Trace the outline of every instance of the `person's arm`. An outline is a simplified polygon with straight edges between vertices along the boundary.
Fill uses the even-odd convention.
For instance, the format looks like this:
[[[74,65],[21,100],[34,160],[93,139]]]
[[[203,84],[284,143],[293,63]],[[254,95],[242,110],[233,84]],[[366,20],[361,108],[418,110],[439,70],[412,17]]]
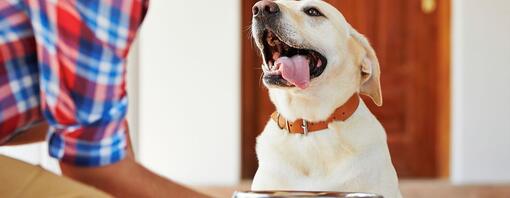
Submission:
[[[70,165],[65,163],[60,163],[61,170],[64,175],[73,179],[95,187],[116,197],[179,197],[202,198],[206,196],[179,184],[166,179],[152,172],[141,165],[134,160],[134,154],[130,140],[129,129],[126,131],[127,143],[127,156],[122,160],[114,164],[96,168],[88,168],[78,167],[74,165]]]
[[[41,142],[45,140],[47,134],[48,128],[47,122],[43,122],[36,125],[20,133],[5,144],[7,146],[14,146],[28,144]]]
[[[131,155],[127,155],[124,159],[114,164],[104,166],[95,168],[85,168],[61,163],[61,169],[63,174],[76,180],[95,187],[117,197],[187,197],[191,198],[208,197],[190,189],[168,180],[157,175],[148,170],[136,162]]]

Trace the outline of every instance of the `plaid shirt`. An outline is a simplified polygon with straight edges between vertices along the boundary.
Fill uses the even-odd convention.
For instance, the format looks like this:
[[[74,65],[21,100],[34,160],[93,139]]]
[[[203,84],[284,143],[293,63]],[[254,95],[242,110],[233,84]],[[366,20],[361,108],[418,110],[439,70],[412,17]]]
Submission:
[[[146,12],[148,0],[0,0],[0,145],[25,130],[46,120],[50,127],[48,134],[49,154],[62,161],[80,166],[101,166],[117,162],[125,156],[127,124],[125,118],[127,107],[126,82],[125,78],[127,53]]]

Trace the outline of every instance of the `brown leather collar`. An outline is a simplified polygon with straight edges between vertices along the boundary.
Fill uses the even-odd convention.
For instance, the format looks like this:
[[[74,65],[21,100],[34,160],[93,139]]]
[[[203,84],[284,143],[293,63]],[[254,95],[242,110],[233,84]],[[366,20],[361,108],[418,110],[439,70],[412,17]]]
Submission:
[[[359,95],[360,94],[356,93],[345,103],[341,106],[336,109],[335,111],[327,120],[313,123],[302,119],[299,119],[293,122],[288,121],[282,116],[278,112],[274,112],[271,116],[273,120],[277,123],[280,129],[286,129],[290,133],[306,134],[312,132],[323,130],[328,128],[328,124],[334,121],[344,121],[348,119],[356,110],[359,105],[360,99]]]

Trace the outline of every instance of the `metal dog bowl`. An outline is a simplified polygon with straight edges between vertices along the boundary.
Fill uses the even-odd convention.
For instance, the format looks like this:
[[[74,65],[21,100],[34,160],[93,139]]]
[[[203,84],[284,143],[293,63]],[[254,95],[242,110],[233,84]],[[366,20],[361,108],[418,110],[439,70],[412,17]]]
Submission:
[[[233,194],[233,198],[295,198],[352,198],[383,198],[383,196],[378,195],[369,193],[365,193],[343,192],[322,192],[300,191],[246,191],[242,192],[236,192]]]

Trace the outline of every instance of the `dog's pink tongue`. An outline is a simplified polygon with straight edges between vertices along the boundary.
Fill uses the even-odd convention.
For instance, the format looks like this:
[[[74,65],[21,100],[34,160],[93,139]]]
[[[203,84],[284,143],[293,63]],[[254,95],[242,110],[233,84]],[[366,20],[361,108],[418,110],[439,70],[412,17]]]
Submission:
[[[309,60],[304,56],[300,55],[296,55],[290,58],[288,57],[281,57],[276,60],[275,64],[282,74],[282,77],[299,88],[304,89],[308,87],[310,82]]]

